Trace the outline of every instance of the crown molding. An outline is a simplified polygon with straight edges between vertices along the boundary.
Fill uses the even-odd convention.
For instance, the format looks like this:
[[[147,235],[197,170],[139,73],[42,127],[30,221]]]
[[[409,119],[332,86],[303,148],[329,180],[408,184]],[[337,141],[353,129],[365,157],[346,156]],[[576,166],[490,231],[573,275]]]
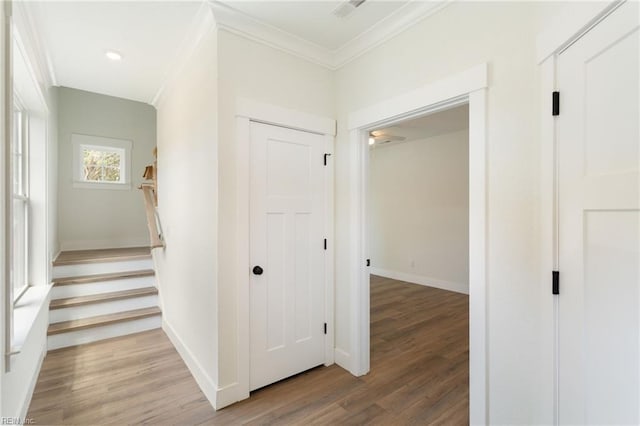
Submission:
[[[349,41],[333,52],[333,70],[338,69],[410,28],[414,25],[438,12],[451,4],[455,0],[431,1],[424,1],[412,0],[353,39]]]
[[[19,33],[26,54],[29,55],[29,59],[36,75],[40,83],[46,86],[45,89],[53,86],[57,86],[57,82],[49,51],[45,43],[45,39],[38,30],[38,25],[33,13],[39,13],[39,7],[38,2],[13,2],[14,22],[16,31]]]
[[[282,51],[332,70],[336,70],[353,60],[406,30],[417,23],[441,10],[455,0],[431,1],[412,0],[358,36],[336,50],[330,50],[256,19],[233,8],[217,0],[208,0],[219,28]]]
[[[332,54],[329,50],[290,33],[256,19],[233,8],[218,1],[211,0],[210,3],[216,22],[219,28],[288,53],[306,60],[328,68],[332,68],[333,62]]]

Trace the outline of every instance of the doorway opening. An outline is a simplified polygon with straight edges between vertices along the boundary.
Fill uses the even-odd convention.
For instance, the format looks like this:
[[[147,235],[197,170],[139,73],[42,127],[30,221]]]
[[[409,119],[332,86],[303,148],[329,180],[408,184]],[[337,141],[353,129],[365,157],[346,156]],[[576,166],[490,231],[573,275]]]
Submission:
[[[487,294],[488,271],[487,262],[487,107],[488,65],[484,63],[413,90],[381,101],[351,112],[349,118],[350,157],[351,163],[349,196],[351,208],[349,242],[349,254],[354,260],[349,271],[351,279],[350,294],[350,358],[342,361],[354,375],[364,375],[370,371],[370,267],[367,263],[370,258],[368,201],[369,152],[368,145],[369,133],[377,129],[393,126],[404,121],[468,104],[469,114],[469,311],[469,423],[488,423],[488,389]]]
[[[421,418],[435,421],[441,416],[461,416],[455,422],[468,423],[469,389],[469,105],[464,104],[369,131],[368,148],[368,242],[370,261],[370,333],[372,374],[384,374],[396,377],[407,374],[406,394],[390,407],[405,416],[407,411],[419,411]]]

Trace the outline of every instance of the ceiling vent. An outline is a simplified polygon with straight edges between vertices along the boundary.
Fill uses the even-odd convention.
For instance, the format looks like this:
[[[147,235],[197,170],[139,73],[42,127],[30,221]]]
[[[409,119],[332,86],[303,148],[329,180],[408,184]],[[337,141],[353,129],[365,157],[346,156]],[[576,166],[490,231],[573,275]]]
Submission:
[[[355,9],[362,5],[366,0],[350,0],[340,4],[332,13],[335,16],[341,19],[344,19],[351,15]]]

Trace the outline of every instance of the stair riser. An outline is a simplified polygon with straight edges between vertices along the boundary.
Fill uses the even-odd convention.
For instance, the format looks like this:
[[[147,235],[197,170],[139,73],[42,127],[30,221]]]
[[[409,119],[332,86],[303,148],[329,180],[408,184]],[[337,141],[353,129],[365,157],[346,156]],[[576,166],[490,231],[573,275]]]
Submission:
[[[58,309],[49,310],[49,323],[51,324],[64,321],[82,319],[102,315],[110,314],[132,310],[158,306],[158,299],[157,295],[150,295],[148,296],[131,298],[85,305]]]
[[[158,328],[161,328],[161,316],[157,315],[152,317],[129,321],[98,327],[91,328],[48,336],[47,345],[49,350],[93,342],[114,337],[121,336]]]
[[[71,277],[98,274],[124,272],[139,270],[153,269],[153,263],[151,259],[142,259],[138,260],[133,260],[113,262],[90,263],[84,264],[67,265],[57,266],[53,267],[53,278]]]
[[[104,281],[81,284],[56,285],[52,288],[51,293],[52,300],[64,298],[106,293],[155,286],[155,280],[154,276],[148,276],[146,277],[132,278]]]

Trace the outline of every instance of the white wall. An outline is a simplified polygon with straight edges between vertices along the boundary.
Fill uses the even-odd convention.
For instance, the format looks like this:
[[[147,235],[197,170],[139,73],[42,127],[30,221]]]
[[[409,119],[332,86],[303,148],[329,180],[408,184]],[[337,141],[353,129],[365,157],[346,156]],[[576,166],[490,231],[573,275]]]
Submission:
[[[218,104],[217,81],[217,35],[212,26],[171,86],[167,87],[158,106],[158,209],[167,248],[154,250],[154,254],[163,314],[164,327],[208,398],[214,406],[218,380],[218,306],[219,298],[217,289],[218,253],[218,131],[217,108]]]
[[[370,222],[369,238],[372,273],[415,283],[468,293],[469,259],[469,189],[468,130],[463,130],[424,139],[389,145],[374,146],[370,151],[370,196],[369,200]]]
[[[63,250],[149,245],[142,193],[137,188],[141,182],[145,166],[153,163],[152,151],[156,145],[156,112],[154,107],[144,103],[67,88],[58,88],[58,229],[60,245]],[[132,140],[131,163],[131,188],[127,190],[73,188],[73,146],[70,138],[73,133]]]
[[[220,373],[220,385],[227,386],[237,381],[237,317],[236,244],[235,228],[237,224],[236,205],[235,108],[237,97],[246,98],[282,107],[330,118],[334,117],[334,99],[333,72],[282,52],[222,30],[219,34],[219,103],[220,113],[219,142],[219,171],[220,193],[219,240],[220,268],[218,278],[219,287]]]
[[[349,354],[349,270],[350,263],[357,260],[349,258],[348,219],[351,206],[349,198],[349,164],[347,117],[351,112],[485,62],[489,62],[489,83],[487,107],[488,185],[488,385],[489,419],[492,424],[551,423],[552,372],[538,361],[540,338],[540,298],[551,296],[539,290],[548,285],[548,276],[540,277],[538,243],[538,136],[539,102],[548,102],[547,98],[539,99],[537,92],[539,75],[535,60],[536,36],[556,9],[555,5],[543,5],[533,2],[454,2],[437,14],[421,22],[337,71],[336,86],[339,126],[336,153],[336,219],[338,242],[336,258],[337,347]],[[580,3],[574,3],[573,8],[586,7]]]

